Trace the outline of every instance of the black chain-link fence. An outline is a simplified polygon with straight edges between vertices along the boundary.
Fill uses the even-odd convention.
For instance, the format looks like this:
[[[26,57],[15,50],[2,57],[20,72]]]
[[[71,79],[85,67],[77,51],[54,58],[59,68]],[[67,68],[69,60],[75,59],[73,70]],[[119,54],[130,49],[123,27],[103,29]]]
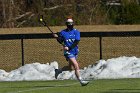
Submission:
[[[18,68],[24,64],[35,63],[33,62],[45,63],[49,63],[54,61],[58,62],[60,67],[67,65],[67,61],[65,59],[63,55],[62,46],[53,38],[51,38],[50,34],[39,34],[33,35],[35,34],[21,35],[17,35],[1,35],[0,38],[0,69],[3,69],[7,71],[10,71],[14,69]],[[110,32],[103,32],[105,33],[100,32],[96,33],[97,32],[88,32],[84,33],[85,32],[81,33],[81,40],[79,44],[79,49],[80,51],[78,56],[78,60],[81,68],[85,67],[92,64],[95,64],[100,58],[105,59],[106,59],[123,56],[133,56],[140,57],[140,32],[133,32],[129,33],[125,32],[126,33],[120,32],[111,34]]]

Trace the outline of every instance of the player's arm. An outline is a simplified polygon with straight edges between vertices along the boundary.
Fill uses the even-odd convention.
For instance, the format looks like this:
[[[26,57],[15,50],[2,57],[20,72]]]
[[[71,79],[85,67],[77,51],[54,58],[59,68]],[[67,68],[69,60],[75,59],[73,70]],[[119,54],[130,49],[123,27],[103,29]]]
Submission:
[[[57,33],[53,34],[54,38],[56,38],[56,39],[59,43],[63,45],[63,39],[60,34],[61,33]]]
[[[58,34],[57,33],[53,33],[53,37],[57,39],[58,38]]]
[[[70,50],[76,47],[78,44],[80,40],[80,33],[81,32],[77,31],[75,33],[76,38],[75,36],[75,41],[73,43],[69,48],[69,50]]]
[[[69,47],[69,51],[70,50],[76,47],[78,44],[80,40],[75,40],[73,44]]]

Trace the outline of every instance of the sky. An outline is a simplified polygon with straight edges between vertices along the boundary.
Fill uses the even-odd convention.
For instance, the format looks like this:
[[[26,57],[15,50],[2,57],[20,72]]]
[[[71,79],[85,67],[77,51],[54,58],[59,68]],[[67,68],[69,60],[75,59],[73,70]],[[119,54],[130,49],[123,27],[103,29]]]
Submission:
[[[130,57],[122,56],[122,57],[107,59],[109,60],[100,60],[96,62],[99,64],[93,65],[92,64],[87,67],[83,68],[85,69],[80,69],[80,73],[82,78],[85,80],[102,79],[114,79],[131,78],[140,78],[140,58],[134,57],[136,56]],[[36,62],[31,64],[27,64],[17,69],[13,70],[9,72],[4,71],[6,70],[0,69],[0,81],[24,81],[41,80],[56,80],[54,76],[55,74],[55,69],[59,68],[58,67],[58,64],[55,60],[54,62],[43,64]],[[76,77],[74,73],[74,71],[65,71],[60,74],[59,73],[58,80],[73,79],[71,80],[76,79]]]

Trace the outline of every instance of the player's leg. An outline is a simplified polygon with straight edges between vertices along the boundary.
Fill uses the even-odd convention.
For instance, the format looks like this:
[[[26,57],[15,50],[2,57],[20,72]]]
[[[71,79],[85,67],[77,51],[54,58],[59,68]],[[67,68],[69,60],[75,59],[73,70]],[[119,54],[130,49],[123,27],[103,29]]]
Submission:
[[[81,76],[80,75],[79,69],[79,65],[75,57],[69,59],[70,63],[72,63],[73,66],[75,71],[75,74],[77,78],[83,87],[84,86],[85,86],[90,82],[82,80]]]
[[[71,62],[68,62],[68,66],[64,66],[64,67],[60,69],[63,71],[71,71],[73,68],[73,66]]]
[[[75,71],[75,74],[78,80],[80,79],[80,78],[79,65],[76,59],[75,58],[76,57],[70,58],[69,60],[69,64],[70,62],[73,66]]]
[[[71,62],[67,62],[69,63],[68,66],[65,66],[61,68],[57,69],[55,69],[55,77],[57,80],[58,75],[64,71],[71,71],[73,66]],[[67,60],[68,60],[68,59],[67,58]]]

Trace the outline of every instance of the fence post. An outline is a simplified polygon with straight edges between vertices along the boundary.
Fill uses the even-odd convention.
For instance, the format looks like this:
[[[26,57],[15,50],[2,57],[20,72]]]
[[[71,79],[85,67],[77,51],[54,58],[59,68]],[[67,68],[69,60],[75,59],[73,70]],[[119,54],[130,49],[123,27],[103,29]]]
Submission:
[[[100,61],[102,58],[102,36],[99,37],[100,50]]]
[[[22,58],[22,66],[24,66],[24,45],[23,38],[21,38],[21,46]]]

